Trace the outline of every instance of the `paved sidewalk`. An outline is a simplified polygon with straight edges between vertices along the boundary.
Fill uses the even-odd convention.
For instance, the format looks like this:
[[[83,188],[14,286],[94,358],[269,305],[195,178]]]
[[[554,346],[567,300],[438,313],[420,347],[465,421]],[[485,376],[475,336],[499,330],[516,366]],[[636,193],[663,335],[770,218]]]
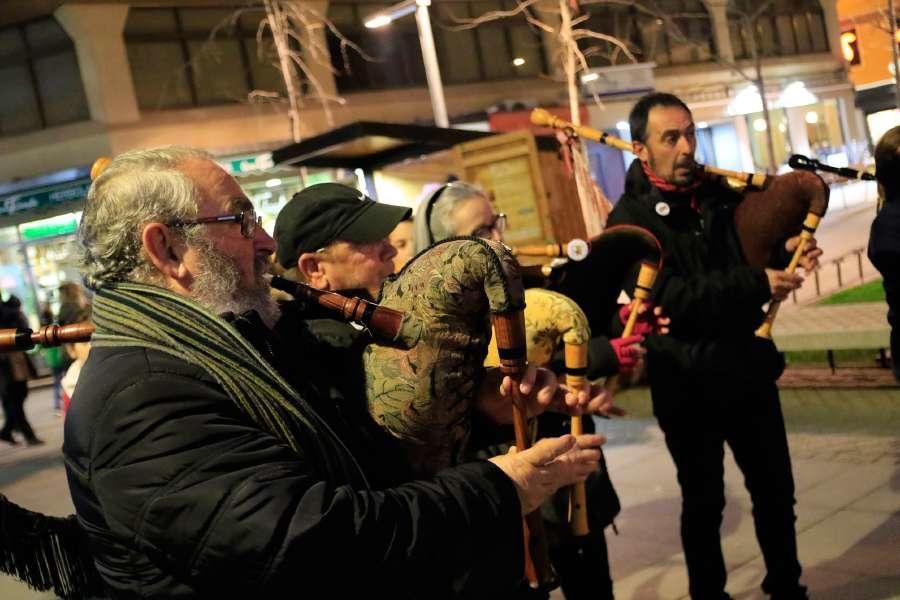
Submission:
[[[797,489],[798,543],[805,582],[816,600],[867,600],[900,598],[900,441],[896,436],[900,422],[900,389],[872,393],[844,392],[842,397],[811,398],[800,392],[783,395]],[[624,508],[617,521],[619,536],[607,531],[616,596],[621,600],[665,600],[686,599],[687,581],[679,535],[680,497],[674,469],[659,430],[650,417],[646,390],[636,390],[622,396],[622,403],[630,409],[631,418],[616,422],[602,421],[610,441],[607,453],[610,471]],[[755,539],[748,495],[730,452],[726,452],[726,508],[722,529],[723,548],[729,572],[728,590],[736,600],[765,599],[759,588],[765,571]],[[822,404],[827,410],[806,410],[813,404]]]
[[[773,338],[780,350],[829,350],[864,348],[889,348],[890,327],[886,319],[887,305],[882,302],[818,306],[801,306],[783,305],[779,311],[772,330]]]

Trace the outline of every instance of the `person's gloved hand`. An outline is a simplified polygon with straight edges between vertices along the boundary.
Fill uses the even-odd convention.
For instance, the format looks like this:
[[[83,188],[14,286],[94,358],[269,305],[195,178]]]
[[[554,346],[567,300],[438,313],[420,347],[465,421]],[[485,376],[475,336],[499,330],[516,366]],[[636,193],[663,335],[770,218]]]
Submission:
[[[640,358],[644,355],[646,351],[640,344],[644,339],[642,335],[632,335],[626,337],[611,339],[610,343],[614,350],[619,364],[619,369],[620,373],[628,374],[635,368]]]
[[[648,302],[642,304],[639,310],[637,320],[633,329],[632,334],[645,336],[654,334],[665,335],[669,333],[670,318],[664,315],[662,307],[654,305]],[[619,313],[619,317],[623,325],[627,324],[631,311],[631,304],[625,304],[620,307]]]

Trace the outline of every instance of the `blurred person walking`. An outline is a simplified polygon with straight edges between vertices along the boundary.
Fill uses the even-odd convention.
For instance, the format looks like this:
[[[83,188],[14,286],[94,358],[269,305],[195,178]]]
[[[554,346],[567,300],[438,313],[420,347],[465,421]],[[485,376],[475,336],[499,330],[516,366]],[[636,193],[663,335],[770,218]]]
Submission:
[[[0,440],[13,444],[18,443],[13,436],[13,431],[19,431],[29,445],[39,445],[44,443],[35,434],[24,412],[24,403],[28,394],[28,380],[35,376],[34,368],[24,352],[18,351],[0,355],[0,391],[5,419],[4,424],[0,432]],[[13,294],[0,305],[0,328],[28,328],[28,323],[21,309],[21,301]]]

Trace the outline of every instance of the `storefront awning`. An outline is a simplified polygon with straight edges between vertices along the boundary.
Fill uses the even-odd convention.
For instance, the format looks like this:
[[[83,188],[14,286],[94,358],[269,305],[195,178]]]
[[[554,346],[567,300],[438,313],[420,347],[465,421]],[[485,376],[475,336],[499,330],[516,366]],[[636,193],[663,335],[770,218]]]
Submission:
[[[405,124],[359,121],[272,151],[272,158],[275,165],[285,164],[295,166],[375,170],[386,165],[448,149],[457,144],[492,135],[488,132]]]
[[[895,86],[893,82],[890,83],[863,89],[857,89],[855,101],[857,107],[862,110],[864,114],[868,114],[897,107],[896,106]]]

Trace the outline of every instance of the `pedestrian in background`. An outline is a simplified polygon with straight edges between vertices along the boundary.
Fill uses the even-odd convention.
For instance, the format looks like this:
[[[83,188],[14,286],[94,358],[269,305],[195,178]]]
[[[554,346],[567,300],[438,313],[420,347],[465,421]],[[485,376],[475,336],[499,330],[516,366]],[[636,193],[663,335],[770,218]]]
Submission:
[[[34,369],[27,355],[20,351],[0,354],[0,391],[5,419],[4,424],[0,432],[0,440],[13,444],[19,443],[13,436],[14,431],[20,432],[30,446],[44,444],[35,434],[24,412],[24,403],[28,394],[28,380],[35,376]],[[0,305],[0,328],[10,328],[23,329],[28,327],[27,320],[21,309],[21,301],[13,294]]]
[[[888,310],[887,318],[891,326],[890,343],[894,376],[900,382],[900,365],[898,365],[898,352],[900,352],[900,331],[898,327],[900,304],[900,126],[890,129],[879,141],[875,149],[876,177],[883,193],[883,205],[872,224],[868,249],[868,256],[871,262],[882,275]]]

